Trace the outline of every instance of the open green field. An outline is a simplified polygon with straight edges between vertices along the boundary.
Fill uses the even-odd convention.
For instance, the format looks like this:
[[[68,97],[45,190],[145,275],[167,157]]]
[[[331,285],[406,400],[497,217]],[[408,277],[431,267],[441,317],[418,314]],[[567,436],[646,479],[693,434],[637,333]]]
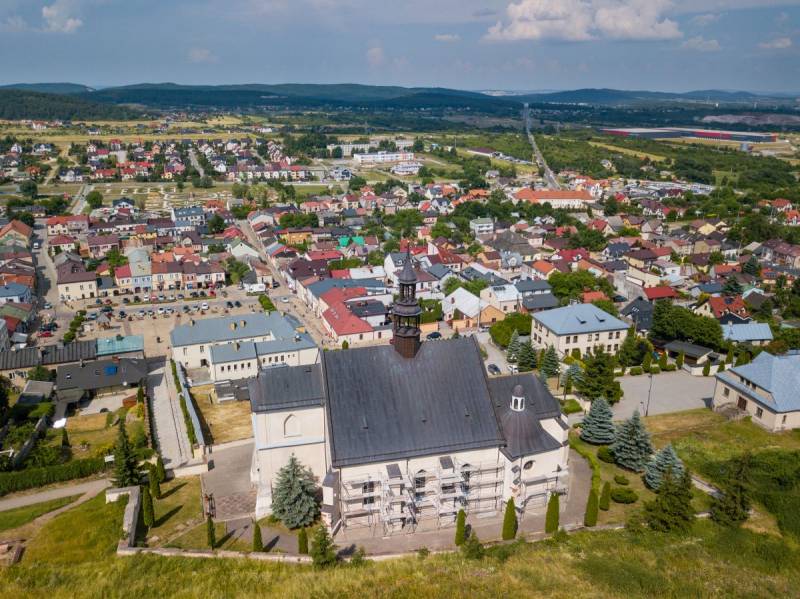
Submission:
[[[619,531],[575,534],[560,542],[520,543],[493,549],[480,561],[465,560],[459,553],[340,567],[321,571],[308,566],[251,562],[246,560],[167,558],[152,556],[117,557],[113,554],[121,532],[120,524],[124,502],[105,504],[102,495],[51,520],[30,544],[21,563],[0,573],[0,596],[33,598],[168,597],[271,597],[290,598],[327,597],[465,597],[476,598],[517,597],[590,598],[595,599],[673,597],[793,597],[800,582],[800,558],[797,549],[779,539],[746,531],[726,531],[708,522],[698,522],[690,535],[680,536]]]
[[[611,151],[630,155],[642,159],[647,158],[654,162],[659,162],[665,160],[665,157],[657,154],[639,151],[609,144],[591,141],[589,144],[596,147],[607,149]]]

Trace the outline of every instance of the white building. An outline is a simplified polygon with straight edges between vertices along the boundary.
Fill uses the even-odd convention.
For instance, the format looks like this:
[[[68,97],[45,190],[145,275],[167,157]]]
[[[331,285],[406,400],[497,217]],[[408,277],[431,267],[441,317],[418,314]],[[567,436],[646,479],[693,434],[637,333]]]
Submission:
[[[577,350],[582,355],[595,350],[601,349],[607,353],[616,353],[623,342],[629,325],[592,304],[576,304],[539,312],[532,315],[531,344],[537,348],[546,348],[552,344],[561,356],[572,354]]]
[[[360,165],[381,164],[396,162],[412,161],[416,158],[413,152],[387,152],[383,151],[375,153],[355,154],[354,157],[355,162]]]
[[[315,344],[299,325],[275,312],[268,314],[258,313],[197,320],[174,328],[171,334],[173,359],[187,369],[208,368],[213,381],[233,380],[255,376],[259,370],[277,366],[296,366],[316,363],[319,352]]]

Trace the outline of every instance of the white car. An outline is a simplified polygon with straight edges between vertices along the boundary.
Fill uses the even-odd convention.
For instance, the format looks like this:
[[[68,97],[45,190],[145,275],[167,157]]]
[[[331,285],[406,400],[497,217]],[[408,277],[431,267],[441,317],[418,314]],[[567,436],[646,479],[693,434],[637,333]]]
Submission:
[[[209,305],[207,302],[203,302],[201,305],[201,310],[207,310],[209,309]]]
[[[290,301],[288,297],[282,297],[280,301],[283,303],[289,303]]]

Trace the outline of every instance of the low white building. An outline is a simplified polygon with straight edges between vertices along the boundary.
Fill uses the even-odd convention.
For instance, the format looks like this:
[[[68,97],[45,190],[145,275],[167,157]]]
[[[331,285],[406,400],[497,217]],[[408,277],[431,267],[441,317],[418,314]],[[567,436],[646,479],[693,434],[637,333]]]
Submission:
[[[360,165],[381,164],[397,162],[412,161],[416,158],[413,152],[384,152],[356,154],[353,157],[356,163]]]

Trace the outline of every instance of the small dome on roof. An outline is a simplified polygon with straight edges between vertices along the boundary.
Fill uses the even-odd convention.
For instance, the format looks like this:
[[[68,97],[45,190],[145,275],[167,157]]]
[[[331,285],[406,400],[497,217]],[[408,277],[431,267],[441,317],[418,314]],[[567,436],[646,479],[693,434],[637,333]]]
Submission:
[[[524,391],[522,385],[518,384],[514,387],[512,393],[514,396],[519,397],[524,396]]]

